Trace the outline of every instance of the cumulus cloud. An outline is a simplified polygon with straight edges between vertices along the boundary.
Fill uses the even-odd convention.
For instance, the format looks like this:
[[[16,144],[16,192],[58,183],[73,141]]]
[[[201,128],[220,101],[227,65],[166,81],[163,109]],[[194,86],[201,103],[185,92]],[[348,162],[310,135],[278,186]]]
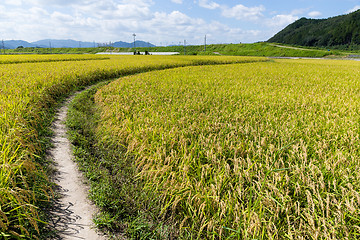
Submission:
[[[353,12],[354,12],[360,9],[360,5],[356,5],[355,7],[351,9],[346,12],[347,14]]]
[[[211,9],[215,9],[220,7],[220,5],[218,3],[207,0],[199,0],[199,6],[204,8]]]
[[[192,18],[185,14],[179,11],[174,11],[170,13],[160,12],[156,12],[153,17],[147,21],[143,22],[139,30],[142,32],[147,34],[148,38],[157,38],[157,41],[165,40],[194,39],[196,36],[205,34],[208,25],[203,19],[199,18]],[[151,28],[151,31],[146,31]]]
[[[17,1],[22,1],[29,4],[34,5],[46,7],[52,6],[63,7],[74,6],[78,7],[83,6],[88,6],[103,5],[112,6],[120,4],[121,5],[126,5],[130,4],[139,6],[140,7],[145,7],[153,4],[153,0],[100,0],[102,1],[96,0],[14,0]],[[11,0],[5,0],[8,1],[13,1]]]
[[[145,1],[123,1],[121,4],[111,1],[94,1],[93,3],[85,5],[77,6],[76,10],[78,14],[80,14],[84,16],[88,16],[92,18],[96,18],[100,21],[102,20],[115,19],[119,20],[129,19],[133,19],[131,20],[137,19],[141,20],[151,18],[152,14],[150,8],[150,3]]]
[[[169,14],[163,12],[159,12],[155,13],[154,17],[150,21],[150,23],[157,25],[157,27],[162,27],[159,25],[163,24],[167,27],[171,27],[192,26],[196,26],[200,25],[205,24],[204,20],[200,19],[192,18],[183,13],[179,11],[174,11]]]
[[[85,0],[26,0],[28,1],[22,0],[15,0],[18,1],[22,1],[29,4],[39,6],[60,6],[77,5],[81,5],[86,3]]]
[[[299,15],[303,15],[306,14],[309,10],[309,8],[298,8],[300,9],[295,9],[291,11],[290,15],[297,15],[295,16]]]
[[[4,3],[4,4],[8,5],[21,6],[23,2],[22,0],[5,0]]]
[[[206,27],[205,31],[209,32],[212,34],[207,34],[207,38],[210,39],[216,38],[218,36],[224,36],[222,43],[232,43],[247,42],[251,42],[253,38],[254,39],[258,37],[261,32],[262,31],[256,30],[246,30],[239,28],[232,28],[228,26],[225,24],[215,21],[213,21]],[[234,42],[230,40],[234,40],[236,42]]]
[[[140,8],[138,6],[131,4],[127,4],[129,5],[119,5],[115,6],[114,10],[108,10],[110,9],[105,10],[103,15],[101,16],[110,16],[107,14],[115,14],[110,17],[112,18],[118,17],[121,18],[140,18],[142,19],[150,17],[152,16],[150,9],[146,7]]]
[[[266,20],[266,24],[270,27],[277,28],[282,28],[295,21],[299,19],[300,18],[296,16],[289,14],[291,15],[280,15],[282,14],[274,16],[270,19]]]
[[[74,22],[74,17],[68,14],[66,14],[55,11],[51,14],[51,18],[56,21],[67,22]]]
[[[151,0],[121,0],[123,1],[119,1],[121,2],[116,4],[130,4],[135,5],[141,7],[148,7],[154,4],[155,3]],[[110,0],[108,1],[114,2],[114,0]],[[118,2],[117,0],[116,2]]]
[[[249,42],[256,38],[259,31],[244,30],[215,21],[207,21],[202,18],[192,17],[180,11],[165,12],[152,10],[153,1],[149,0],[105,0],[101,1],[91,0],[27,0],[25,5],[9,5],[4,3],[0,4],[0,23],[3,27],[1,37],[5,39],[20,39],[31,41],[50,38],[63,39],[104,42],[115,41],[133,41],[132,34],[137,33],[137,39],[151,42],[157,44],[167,41],[177,43],[186,39],[189,44],[202,44],[205,33],[208,37],[208,41],[213,43],[238,41]],[[222,6],[212,1],[201,1],[202,6],[211,9],[219,8],[223,10]],[[23,0],[3,0],[8,1],[25,1]],[[172,0],[179,3],[184,0]],[[45,3],[49,3],[53,7],[49,7]],[[56,5],[62,3],[66,5]]]
[[[249,21],[257,20],[262,17],[263,17],[263,12],[265,11],[265,7],[261,5],[260,6],[252,7],[247,7],[241,4],[240,4],[231,8],[225,7],[223,7],[222,15],[225,17],[230,18],[234,18],[238,20],[251,20]]]
[[[182,4],[183,2],[183,0],[171,0],[172,2],[178,4]]]
[[[322,15],[322,13],[318,11],[313,11],[309,13],[308,12],[308,16],[312,18],[314,18],[318,17]]]

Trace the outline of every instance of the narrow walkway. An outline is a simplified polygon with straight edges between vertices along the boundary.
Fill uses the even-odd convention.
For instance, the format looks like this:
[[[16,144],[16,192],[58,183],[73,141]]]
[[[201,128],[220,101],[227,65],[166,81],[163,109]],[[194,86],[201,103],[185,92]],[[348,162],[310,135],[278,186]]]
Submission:
[[[92,217],[96,211],[95,205],[94,207],[87,198],[89,188],[84,183],[84,179],[76,164],[73,160],[71,145],[66,135],[66,129],[64,121],[66,120],[68,105],[72,98],[71,98],[60,108],[53,125],[54,136],[53,141],[54,146],[51,150],[50,154],[54,161],[56,170],[54,182],[60,187],[58,192],[61,196],[55,210],[52,213],[54,217],[51,224],[59,233],[60,239],[66,239],[106,240],[106,238],[98,234],[94,229],[94,225],[92,221]]]
[[[269,45],[281,48],[293,49],[297,50],[308,51],[320,51],[316,49],[303,48],[288,46],[281,45],[270,43],[269,44]]]

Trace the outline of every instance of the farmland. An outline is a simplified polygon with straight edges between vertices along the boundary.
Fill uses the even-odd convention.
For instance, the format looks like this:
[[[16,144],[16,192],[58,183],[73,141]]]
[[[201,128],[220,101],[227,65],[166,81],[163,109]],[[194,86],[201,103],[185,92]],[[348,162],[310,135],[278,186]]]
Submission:
[[[118,79],[101,83],[76,98],[69,113],[68,125],[76,159],[91,184],[90,197],[102,212],[94,219],[98,227],[114,235],[122,234],[131,239],[197,238],[203,239],[354,239],[360,235],[359,132],[359,105],[360,77],[359,62],[327,60],[268,60],[264,58],[244,57],[196,56],[124,56],[120,57],[66,56],[50,56],[0,58],[0,110],[0,154],[2,162],[0,172],[0,236],[11,238],[41,238],[47,230],[45,211],[56,196],[48,176],[52,173],[45,153],[51,146],[49,129],[57,107],[63,99],[77,89],[105,80]]]
[[[272,62],[267,62],[214,66],[187,67],[128,76],[85,93],[74,104],[69,125],[73,132],[72,138],[76,147],[75,155],[92,182],[91,198],[102,208],[103,213],[95,220],[100,227],[112,230],[126,230],[129,238],[149,238],[162,239],[171,237],[209,239],[354,239],[360,235],[359,160],[359,63],[350,61],[314,60],[277,60]],[[91,124],[83,119],[92,119]]]
[[[45,62],[51,62],[72,61],[78,61],[93,60],[110,59],[107,57],[96,55],[43,55],[40,57],[37,55],[2,55],[4,56],[0,56],[0,64],[9,64],[24,63]]]
[[[244,56],[256,56],[279,57],[344,57],[350,55],[356,55],[360,54],[356,50],[352,51],[343,51],[325,48],[320,49],[318,48],[306,48],[297,46],[285,45],[288,47],[279,47],[279,45],[270,43],[260,42],[261,43],[243,44],[215,44],[207,45],[205,50],[203,45],[190,45],[185,47],[180,45],[178,46],[156,47],[136,47],[136,51],[146,52],[144,51],[155,52],[177,52],[182,55],[213,55],[217,54],[235,56],[233,55]],[[9,54],[24,53],[36,53],[40,54],[59,53],[82,53],[115,52],[113,53],[122,52],[134,52],[134,48],[97,47],[99,48],[58,48],[54,49],[44,48],[31,48],[9,49],[5,52]]]
[[[36,56],[20,56],[17,61],[13,56],[0,56],[0,73],[1,79],[0,86],[0,107],[1,111],[0,122],[0,154],[1,158],[0,181],[0,235],[5,238],[32,238],[39,237],[46,226],[43,209],[47,207],[53,197],[52,186],[48,179],[49,169],[47,169],[48,161],[46,157],[46,151],[51,145],[49,139],[50,134],[49,129],[57,105],[62,99],[73,91],[87,85],[103,80],[151,70],[192,65],[261,61],[267,59],[234,57],[220,58],[209,57],[205,58],[192,58],[186,57],[178,58],[170,57],[165,59],[157,57],[148,58],[134,57],[136,56],[106,59],[92,56],[84,56],[82,61],[79,56]],[[94,61],[88,58],[96,58]]]

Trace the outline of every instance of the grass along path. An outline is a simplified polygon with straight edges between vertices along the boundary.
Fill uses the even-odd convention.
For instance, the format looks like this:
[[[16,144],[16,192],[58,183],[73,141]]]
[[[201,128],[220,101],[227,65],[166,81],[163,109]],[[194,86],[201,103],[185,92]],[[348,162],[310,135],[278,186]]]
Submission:
[[[56,118],[57,118],[53,125],[54,136],[53,139],[54,147],[51,151],[50,155],[51,155],[57,171],[54,177],[54,181],[58,186],[58,192],[61,196],[53,212],[52,227],[59,232],[60,239],[74,239],[101,240],[106,238],[95,231],[95,226],[92,221],[92,218],[96,211],[96,207],[87,199],[88,191],[88,186],[84,182],[84,178],[82,174],[78,169],[73,159],[72,151],[70,142],[67,137],[65,122],[67,116],[68,106],[69,102],[74,98],[72,97],[61,107],[57,114]]]
[[[317,49],[313,49],[305,48],[305,47],[303,48],[288,46],[277,44],[275,44],[269,43],[269,45],[281,48],[285,48],[298,50],[307,51],[320,51]]]

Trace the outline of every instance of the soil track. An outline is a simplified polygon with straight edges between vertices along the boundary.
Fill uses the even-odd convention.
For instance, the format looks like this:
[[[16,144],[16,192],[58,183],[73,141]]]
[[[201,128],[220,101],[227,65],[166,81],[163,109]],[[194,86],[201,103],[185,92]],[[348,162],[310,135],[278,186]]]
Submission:
[[[54,176],[54,181],[58,186],[58,193],[62,195],[56,204],[55,208],[52,213],[53,217],[51,226],[59,232],[59,239],[75,239],[98,240],[104,240],[107,238],[99,234],[95,231],[92,217],[96,212],[95,206],[91,204],[87,197],[89,188],[86,184],[81,172],[78,169],[76,164],[73,160],[71,145],[66,135],[66,129],[64,121],[66,120],[68,105],[73,98],[70,98],[59,110],[53,125],[54,136],[52,141],[55,146],[51,149],[50,154],[55,164],[56,172]]]

